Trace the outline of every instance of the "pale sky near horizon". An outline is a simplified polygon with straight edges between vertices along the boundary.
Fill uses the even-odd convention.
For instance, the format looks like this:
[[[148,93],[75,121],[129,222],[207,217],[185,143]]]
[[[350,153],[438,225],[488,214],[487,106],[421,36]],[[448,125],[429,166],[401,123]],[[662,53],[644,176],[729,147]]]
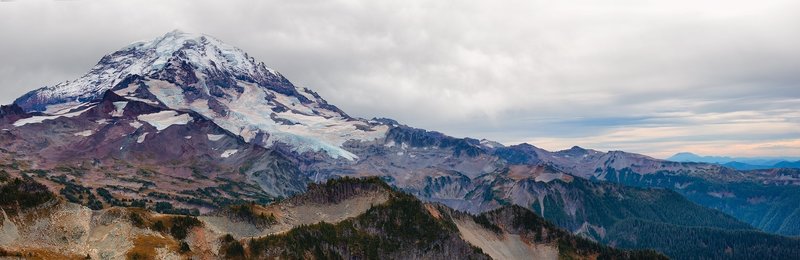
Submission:
[[[80,77],[102,57],[135,41],[152,39],[174,29],[207,34],[242,49],[300,86],[309,87],[354,117],[389,117],[406,124],[459,137],[485,138],[511,144],[527,142],[553,151],[576,145],[599,150],[624,150],[662,158],[684,151],[707,155],[748,156],[800,156],[800,47],[800,1],[779,0],[741,1],[566,0],[562,1],[435,1],[424,0],[374,1],[349,0],[339,1],[50,1],[0,1],[0,103],[8,104],[29,90]]]

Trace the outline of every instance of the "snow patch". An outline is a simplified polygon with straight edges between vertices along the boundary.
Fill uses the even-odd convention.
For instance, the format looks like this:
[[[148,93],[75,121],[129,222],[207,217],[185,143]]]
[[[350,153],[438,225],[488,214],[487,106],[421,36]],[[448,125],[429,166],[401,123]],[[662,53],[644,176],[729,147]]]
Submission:
[[[159,105],[159,103],[155,101],[147,99],[138,98],[134,97],[125,97],[128,99],[135,101],[141,102],[152,105]]]
[[[84,130],[86,131],[82,131],[74,134],[74,136],[78,136],[87,137],[92,135],[93,133],[93,131],[91,130]]]
[[[234,149],[230,150],[227,150],[223,152],[220,156],[223,158],[227,158],[234,154],[238,152],[238,150]]]
[[[222,139],[225,135],[218,135],[209,134],[207,135],[208,139],[208,140],[213,141],[218,141]]]
[[[492,149],[495,148],[500,148],[505,146],[497,142],[485,139],[482,139],[479,143],[485,147]]]
[[[78,101],[69,101],[63,103],[51,105],[46,107],[45,111],[41,111],[45,114],[55,115],[58,114],[63,114],[68,112],[71,110],[86,104]]]
[[[118,95],[123,96],[127,96],[132,94],[136,92],[138,89],[138,85],[134,84],[129,84],[129,86],[123,89],[120,89],[113,92],[117,94]]]
[[[36,116],[28,118],[20,119],[13,123],[14,127],[19,127],[23,126],[27,124],[41,123],[46,120],[53,120],[61,117],[65,117],[70,118],[78,116],[85,112],[94,107],[95,106],[90,107],[80,111],[69,113],[55,115],[49,116]]]
[[[26,125],[26,124],[41,123],[46,120],[52,120],[58,118],[62,116],[36,116],[32,117],[18,120],[14,123],[12,124],[16,127],[20,127]]]
[[[192,117],[187,114],[179,114],[178,112],[169,110],[170,111],[163,111],[151,114],[142,115],[138,116],[138,120],[144,121],[155,127],[159,132],[173,125],[183,125],[187,124],[192,121]]]
[[[146,138],[146,136],[149,134],[146,132],[142,134],[137,138],[137,143],[141,143],[140,144],[144,142]]]
[[[124,109],[128,103],[127,101],[122,101],[118,102],[113,102],[115,109],[111,114],[112,117],[122,117],[124,113]]]
[[[141,127],[142,126],[144,125],[141,122],[137,121],[133,121],[129,123],[130,126],[137,129]]]

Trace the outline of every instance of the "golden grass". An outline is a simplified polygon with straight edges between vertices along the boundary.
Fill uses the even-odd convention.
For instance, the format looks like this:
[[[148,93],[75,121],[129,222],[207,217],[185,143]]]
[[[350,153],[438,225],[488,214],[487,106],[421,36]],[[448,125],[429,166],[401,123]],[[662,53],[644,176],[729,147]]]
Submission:
[[[66,254],[62,252],[53,251],[42,249],[22,249],[14,251],[5,251],[9,255],[15,255],[20,254],[22,259],[43,260],[55,259],[72,260],[85,259],[86,256],[84,254],[83,256],[74,254]]]
[[[134,246],[126,254],[126,259],[156,259],[157,255],[156,248],[166,248],[173,252],[177,252],[179,246],[178,242],[172,239],[160,236],[152,235],[140,235],[133,239]]]

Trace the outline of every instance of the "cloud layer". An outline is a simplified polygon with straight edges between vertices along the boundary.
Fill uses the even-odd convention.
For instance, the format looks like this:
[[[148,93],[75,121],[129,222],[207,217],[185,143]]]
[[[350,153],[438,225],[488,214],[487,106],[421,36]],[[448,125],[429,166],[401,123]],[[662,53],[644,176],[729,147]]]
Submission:
[[[680,151],[725,155],[800,155],[800,47],[800,4],[796,1],[543,1],[295,1],[26,1],[0,2],[0,103],[8,103],[28,90],[79,77],[103,56],[134,41],[153,38],[175,28],[209,34],[241,48],[281,72],[298,85],[310,87],[347,112],[360,117],[390,117],[407,124],[454,135],[493,139],[507,144],[525,142],[551,149],[561,149],[576,145],[605,150],[623,150],[664,157]]]

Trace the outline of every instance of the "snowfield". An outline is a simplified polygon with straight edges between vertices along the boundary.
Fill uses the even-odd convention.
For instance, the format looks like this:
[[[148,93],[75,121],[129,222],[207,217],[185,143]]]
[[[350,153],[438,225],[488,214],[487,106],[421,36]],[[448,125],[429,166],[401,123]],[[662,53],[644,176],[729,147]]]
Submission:
[[[169,110],[171,111],[163,111],[156,113],[137,116],[139,120],[144,121],[153,126],[159,131],[161,131],[173,125],[185,125],[192,121],[192,117],[187,114],[179,114],[178,112]]]
[[[334,158],[343,158],[349,160],[356,160],[357,156],[341,147],[343,143],[349,140],[371,141],[384,137],[389,126],[381,125],[373,127],[372,131],[360,130],[357,125],[367,126],[367,123],[346,118],[331,111],[310,108],[308,104],[301,104],[297,98],[291,98],[247,82],[236,82],[245,89],[242,93],[228,92],[229,97],[217,99],[221,104],[228,108],[229,113],[223,117],[208,107],[208,102],[201,102],[196,100],[191,103],[185,100],[185,96],[181,88],[171,83],[158,80],[149,80],[148,85],[150,92],[154,94],[160,102],[174,109],[183,109],[195,111],[211,119],[223,128],[242,137],[246,142],[253,142],[259,133],[266,133],[270,136],[262,145],[269,147],[276,143],[288,144],[295,151],[300,153],[322,151]],[[293,110],[279,113],[272,112],[277,102]],[[288,125],[277,121],[271,117],[287,120],[293,123]],[[277,97],[270,101],[267,95]],[[314,111],[326,111],[317,113],[329,116],[317,115]],[[214,141],[210,135],[208,139]]]
[[[28,118],[20,119],[13,123],[14,127],[19,127],[23,126],[27,124],[41,123],[46,120],[53,120],[61,117],[65,117],[70,118],[78,116],[95,106],[91,106],[87,108],[80,111],[68,113],[59,114],[48,116],[36,116]]]

